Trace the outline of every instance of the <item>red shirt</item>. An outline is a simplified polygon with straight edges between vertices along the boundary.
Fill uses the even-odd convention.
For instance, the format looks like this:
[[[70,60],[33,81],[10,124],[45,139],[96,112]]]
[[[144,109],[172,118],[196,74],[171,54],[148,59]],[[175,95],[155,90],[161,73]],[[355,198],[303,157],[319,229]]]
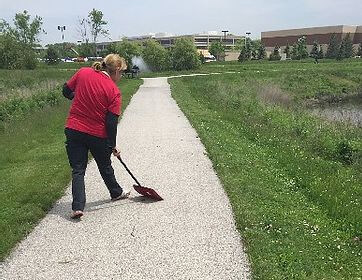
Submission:
[[[72,129],[102,138],[107,138],[106,125],[105,127],[106,113],[111,111],[113,114],[120,115],[122,99],[120,91],[116,85],[109,76],[102,72],[98,72],[88,66],[80,69],[67,83],[67,85],[74,93],[74,98],[69,113],[66,124],[66,127]]]

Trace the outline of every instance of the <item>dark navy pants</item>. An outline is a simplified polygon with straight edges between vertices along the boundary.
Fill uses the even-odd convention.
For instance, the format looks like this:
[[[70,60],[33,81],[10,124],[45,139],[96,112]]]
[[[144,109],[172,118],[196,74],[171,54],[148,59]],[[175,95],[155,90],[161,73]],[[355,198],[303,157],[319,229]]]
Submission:
[[[86,199],[84,178],[88,160],[88,151],[90,151],[96,162],[100,173],[110,193],[111,198],[115,198],[121,194],[123,190],[117,182],[114,173],[114,171],[111,165],[111,161],[110,157],[112,152],[107,143],[107,139],[96,137],[73,129],[65,128],[66,142],[66,149],[70,165],[72,169],[72,192],[73,198],[72,209],[73,211],[80,210],[84,210]]]

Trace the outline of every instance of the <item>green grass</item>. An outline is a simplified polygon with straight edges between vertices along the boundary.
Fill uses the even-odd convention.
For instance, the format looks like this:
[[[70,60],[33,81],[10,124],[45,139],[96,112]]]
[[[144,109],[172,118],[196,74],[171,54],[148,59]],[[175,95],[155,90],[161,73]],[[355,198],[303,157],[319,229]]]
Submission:
[[[290,110],[261,104],[258,97],[256,83],[271,83],[278,84],[295,94],[294,89],[298,90],[299,79],[291,78],[291,84],[283,84],[289,76],[295,74],[300,63],[294,63],[293,69],[289,69],[292,64],[286,62],[286,69],[279,68],[281,73],[275,75],[274,71],[266,71],[259,77],[248,69],[239,74],[227,74],[208,77],[192,77],[171,79],[171,87],[173,96],[197,131],[220,178],[231,202],[238,228],[244,240],[250,260],[254,279],[360,279],[362,275],[362,243],[353,239],[362,237],[362,133],[361,129],[325,123],[310,116],[295,106]],[[308,89],[311,93],[319,89],[318,79],[324,79],[317,77],[310,84]],[[340,81],[336,80],[329,81],[331,89],[338,88]],[[246,66],[235,65],[235,67],[248,67],[253,68],[265,65],[261,63],[251,64]],[[264,66],[271,68],[273,63]],[[302,79],[307,79],[304,75],[300,74]],[[225,67],[234,67],[233,63]],[[341,68],[350,67],[341,64]]]
[[[6,129],[0,133],[0,149],[1,153],[0,162],[0,260],[4,259],[16,243],[29,233],[50,208],[54,202],[62,196],[66,187],[70,180],[70,170],[64,147],[64,125],[70,102],[63,100],[57,105],[52,107],[48,106],[39,111],[34,111],[21,121],[12,121],[6,125]],[[123,110],[125,109],[134,93],[142,82],[137,79],[132,80],[124,79],[119,85],[123,94]],[[61,95],[60,89],[57,94]]]

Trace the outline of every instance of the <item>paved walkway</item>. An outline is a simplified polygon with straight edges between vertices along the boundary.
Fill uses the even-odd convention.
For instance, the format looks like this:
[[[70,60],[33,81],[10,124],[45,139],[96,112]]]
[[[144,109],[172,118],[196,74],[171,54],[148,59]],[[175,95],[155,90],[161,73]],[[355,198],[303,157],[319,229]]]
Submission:
[[[151,202],[140,197],[136,192],[132,192],[130,199],[111,203],[106,189],[98,172],[94,160],[89,163],[86,175],[87,207],[82,221],[76,222],[69,220],[71,198],[69,187],[67,193],[24,241],[20,244],[7,261],[0,266],[0,279],[172,279],[249,279],[247,258],[235,227],[229,202],[196,133],[171,97],[166,77],[156,79],[146,79],[144,84],[134,96],[121,121],[118,130],[118,143],[122,150],[123,159],[142,184],[155,188],[166,200],[159,202]],[[119,183],[129,187],[134,183],[118,161],[112,160]]]

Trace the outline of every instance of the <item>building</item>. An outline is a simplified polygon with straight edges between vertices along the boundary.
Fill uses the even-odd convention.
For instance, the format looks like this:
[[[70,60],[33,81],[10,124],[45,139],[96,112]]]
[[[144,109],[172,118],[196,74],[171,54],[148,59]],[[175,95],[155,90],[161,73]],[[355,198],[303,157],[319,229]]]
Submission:
[[[143,42],[152,39],[159,42],[163,47],[168,48],[172,47],[176,39],[183,38],[188,38],[192,40],[199,51],[203,50],[202,53],[205,53],[205,50],[208,50],[210,46],[213,42],[222,42],[225,46],[227,51],[225,59],[228,60],[237,60],[238,52],[234,53],[234,49],[237,44],[238,40],[244,40],[244,37],[231,34],[221,33],[214,31],[207,32],[198,34],[186,35],[175,35],[164,33],[159,33],[141,36],[127,37],[125,39],[130,41],[134,41]],[[105,42],[97,43],[97,53],[99,53],[106,49],[108,45],[117,41],[112,42]]]
[[[361,42],[362,44],[362,26],[354,26],[340,25],[338,26],[333,26],[319,27],[296,29],[262,32],[261,35],[261,40],[265,47],[268,55],[274,50],[275,46],[279,46],[282,50],[288,45],[286,44],[292,45],[298,41],[298,39],[304,36],[306,37],[308,51],[310,52],[312,48],[315,41],[322,46],[324,51],[326,51],[331,38],[332,34],[336,35],[338,40],[341,41],[343,37],[350,33],[351,38],[354,45],[356,49]]]

